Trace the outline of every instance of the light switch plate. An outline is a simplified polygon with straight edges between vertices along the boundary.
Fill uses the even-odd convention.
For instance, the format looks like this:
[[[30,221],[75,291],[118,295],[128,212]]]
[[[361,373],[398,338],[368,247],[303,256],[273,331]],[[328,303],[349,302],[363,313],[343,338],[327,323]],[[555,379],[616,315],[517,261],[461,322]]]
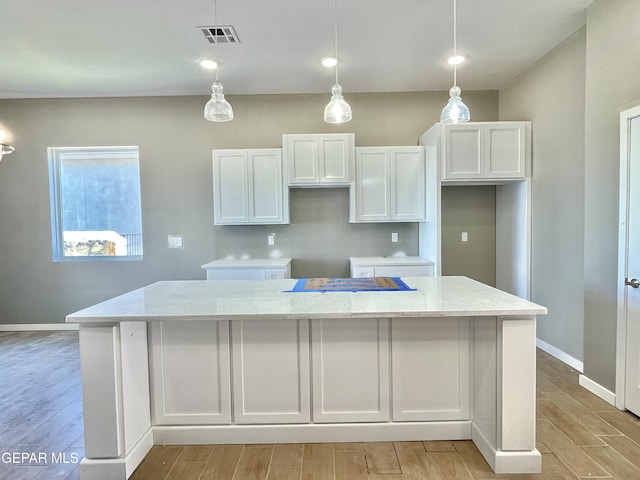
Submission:
[[[182,249],[183,247],[183,237],[184,236],[180,235],[169,234],[167,238],[167,240],[168,248],[173,249]]]

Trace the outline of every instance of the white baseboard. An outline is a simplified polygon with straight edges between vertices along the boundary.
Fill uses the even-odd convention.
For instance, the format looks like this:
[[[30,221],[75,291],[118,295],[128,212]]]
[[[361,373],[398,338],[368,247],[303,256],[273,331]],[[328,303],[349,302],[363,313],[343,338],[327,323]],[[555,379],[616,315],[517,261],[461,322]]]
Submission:
[[[542,457],[539,451],[535,449],[528,451],[497,451],[493,444],[483,432],[475,421],[472,424],[472,440],[487,462],[496,474],[535,474],[541,472],[542,464]]]
[[[579,385],[591,392],[613,406],[616,406],[616,395],[611,391],[583,375],[579,375]]]
[[[584,371],[584,367],[583,362],[573,357],[559,349],[549,344],[538,338],[536,340],[536,346],[542,350],[556,358],[581,373]]]
[[[78,330],[78,324],[56,323],[54,324],[0,324],[0,331],[52,331],[61,330],[59,331],[68,330]]]

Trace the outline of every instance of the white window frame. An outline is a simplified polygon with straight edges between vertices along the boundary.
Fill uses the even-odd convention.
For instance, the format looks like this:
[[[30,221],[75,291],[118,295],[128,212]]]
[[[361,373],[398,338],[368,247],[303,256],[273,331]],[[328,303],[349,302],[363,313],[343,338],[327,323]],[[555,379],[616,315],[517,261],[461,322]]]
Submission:
[[[50,201],[52,237],[52,247],[53,261],[57,262],[110,261],[139,261],[143,259],[143,255],[98,256],[64,256],[64,250],[62,215],[62,203],[60,182],[61,164],[63,160],[75,157],[99,159],[104,158],[130,158],[134,157],[139,161],[139,146],[100,146],[98,147],[51,147],[47,148],[49,165]]]

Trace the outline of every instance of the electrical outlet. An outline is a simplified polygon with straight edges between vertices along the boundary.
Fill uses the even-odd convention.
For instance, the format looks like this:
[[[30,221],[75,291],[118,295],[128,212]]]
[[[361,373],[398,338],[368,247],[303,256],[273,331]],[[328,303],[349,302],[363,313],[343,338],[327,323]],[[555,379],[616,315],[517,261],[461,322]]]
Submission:
[[[167,240],[168,248],[173,249],[182,249],[183,247],[183,236],[181,235],[175,235],[169,234],[167,238]]]
[[[268,235],[267,240],[268,246],[274,246],[275,244],[275,233],[272,233]]]
[[[398,234],[397,232],[393,232],[391,236],[391,240],[393,243],[397,243],[399,241],[398,238]]]
[[[462,232],[461,235],[461,242],[463,243],[467,243],[468,241],[468,232]]]

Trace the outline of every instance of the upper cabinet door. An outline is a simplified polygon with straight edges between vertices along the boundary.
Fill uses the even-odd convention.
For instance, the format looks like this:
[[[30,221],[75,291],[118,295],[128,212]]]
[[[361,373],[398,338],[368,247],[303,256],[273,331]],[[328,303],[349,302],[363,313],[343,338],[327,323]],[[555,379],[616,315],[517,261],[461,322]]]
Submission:
[[[526,139],[524,122],[496,122],[495,124],[486,124],[485,143],[485,176],[488,178],[525,178]]]
[[[319,157],[318,139],[318,135],[285,135],[283,144],[285,149],[285,154],[288,165],[289,179],[289,184],[301,184],[318,183],[320,178],[318,155]]]
[[[319,135],[319,143],[320,181],[324,183],[348,183],[352,181],[353,158],[354,144],[354,135],[337,134],[327,135]]]
[[[248,160],[250,176],[249,189],[250,193],[250,206],[249,211],[251,223],[283,223],[285,209],[282,203],[287,203],[286,210],[288,211],[287,197],[284,193],[282,159],[281,149],[264,149],[262,150],[249,150],[248,155]]]
[[[423,221],[425,217],[425,185],[426,181],[424,148],[420,146],[413,147],[390,147],[391,197],[390,207],[392,220],[401,221]]]
[[[443,174],[443,179],[470,179],[483,178],[485,173],[484,164],[484,132],[482,124],[458,124],[456,125],[447,125],[443,126],[443,155],[444,159]]]
[[[213,155],[213,182],[214,204],[214,224],[240,224],[249,222],[249,188],[247,154],[246,150],[214,150]]]
[[[285,134],[283,138],[285,160],[288,167],[289,185],[298,186],[347,185],[352,181],[352,175],[354,159],[354,134]]]
[[[356,158],[356,182],[355,191],[356,219],[361,222],[374,221],[390,221],[390,189],[389,152],[387,148],[371,147],[362,147],[357,149]]]

